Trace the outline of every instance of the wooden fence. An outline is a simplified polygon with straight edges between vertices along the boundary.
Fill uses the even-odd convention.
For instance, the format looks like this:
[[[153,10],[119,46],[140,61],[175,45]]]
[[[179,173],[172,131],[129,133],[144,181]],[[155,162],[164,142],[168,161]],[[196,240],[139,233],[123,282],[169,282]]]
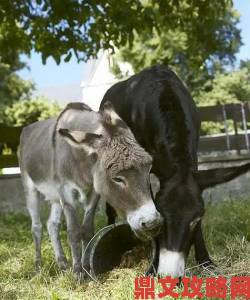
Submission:
[[[198,111],[202,122],[209,121],[224,124],[225,133],[224,134],[208,136],[201,136],[199,146],[199,153],[201,156],[207,153],[218,151],[221,152],[233,150],[237,150],[238,154],[237,156],[229,155],[228,160],[235,158],[239,159],[241,157],[250,159],[250,131],[248,134],[247,126],[247,122],[250,121],[250,102],[246,102],[244,103],[202,107],[198,107]],[[13,167],[18,166],[17,151],[20,135],[22,128],[20,127],[7,127],[3,125],[0,125],[0,168]],[[227,120],[233,120],[234,131],[233,133],[229,133],[227,122]],[[12,149],[12,153],[3,155],[1,154],[4,145]],[[246,153],[243,156],[241,153],[243,149]]]
[[[223,123],[224,125],[225,134],[216,135],[212,136],[201,136],[199,146],[199,152],[225,151],[236,150],[239,152],[242,150],[250,151],[250,134],[247,129],[247,122],[250,121],[250,101],[245,103],[235,104],[221,105],[205,107],[199,107],[198,109],[202,122],[209,121],[219,123]],[[233,120],[234,133],[230,134],[228,129],[227,120]]]

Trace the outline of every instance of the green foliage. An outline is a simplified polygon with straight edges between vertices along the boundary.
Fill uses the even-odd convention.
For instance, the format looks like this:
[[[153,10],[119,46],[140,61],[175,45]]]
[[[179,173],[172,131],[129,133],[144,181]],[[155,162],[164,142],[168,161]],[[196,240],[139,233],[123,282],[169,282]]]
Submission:
[[[9,37],[12,42],[6,44],[6,39],[9,33],[7,24],[1,21],[0,28],[0,116],[3,112],[3,105],[10,105],[16,101],[23,99],[29,99],[34,88],[34,84],[28,81],[22,80],[15,72],[23,68],[25,64],[21,62],[19,57],[21,52],[22,46],[19,42],[19,39],[15,36],[19,34],[18,32]]]
[[[148,8],[153,11],[158,26],[153,27],[152,33],[146,30],[136,34],[133,43],[119,49],[119,57],[114,59],[125,61],[131,63],[136,72],[147,66],[158,63],[163,63],[168,65],[175,70],[189,87],[193,90],[199,87],[209,78],[213,75],[216,70],[222,66],[231,64],[235,59],[235,54],[238,50],[241,44],[240,31],[236,26],[239,20],[238,12],[233,9],[231,1],[225,0],[217,2],[213,1],[199,1],[191,2],[186,0],[174,1],[163,0],[161,1],[146,1]],[[171,19],[167,17],[166,11],[170,10],[172,15]],[[175,7],[174,3],[178,3]]]
[[[25,64],[21,62],[19,57],[22,49],[22,42],[15,36],[20,34],[18,30],[10,36],[9,28],[5,22],[1,22],[0,27],[0,118],[2,118],[3,110],[3,105],[10,105],[16,101],[24,99],[29,99],[34,88],[34,84],[29,81],[26,81],[20,78],[15,72],[23,68]],[[10,42],[9,47],[6,48],[6,39],[9,39]],[[1,3],[0,5],[0,11],[1,9]]]
[[[46,99],[42,98],[38,98],[36,99],[19,101],[10,106],[6,107],[5,106],[4,115],[0,121],[0,123],[4,123],[10,126],[22,126],[27,125],[36,121],[47,119],[56,116],[60,111],[60,106],[56,103],[49,103]]]
[[[161,55],[162,61],[169,60],[186,63],[191,59],[190,64],[198,64],[202,68],[204,61],[214,54],[214,58],[231,59],[239,44],[239,31],[235,26],[238,19],[232,8],[232,0],[213,1],[207,0],[191,2],[187,0],[176,1],[160,0],[144,0],[140,1],[124,0],[121,5],[120,1],[111,0],[101,1],[87,1],[75,0],[53,1],[46,0],[40,1],[10,0],[0,2],[0,18],[4,24],[5,35],[2,43],[6,49],[17,48],[26,53],[30,53],[32,48],[41,53],[44,61],[51,55],[59,63],[64,54],[64,61],[69,61],[74,53],[80,61],[96,55],[100,49],[112,49],[132,44],[135,36],[141,40],[142,44],[146,46],[144,51],[141,47],[141,63],[143,64],[144,56],[148,51],[152,53],[156,52]],[[189,51],[177,51],[181,48]],[[226,54],[222,52],[226,49]]]
[[[220,123],[210,122],[212,121],[205,121],[207,122],[202,122],[200,131],[200,135],[211,135],[215,134],[222,133],[225,131],[225,127],[224,124]]]
[[[29,99],[34,88],[34,84],[29,81],[24,80],[19,77],[12,69],[11,65],[1,63],[1,60],[0,63],[0,109],[1,111],[1,106],[4,105],[8,104],[9,105],[16,101],[24,99]]]
[[[21,31],[18,27],[15,32],[12,32],[12,28],[7,25],[9,24],[5,22],[1,22],[0,25],[0,63],[3,64],[8,65],[9,70],[12,72],[22,69],[25,65],[25,63],[21,62],[20,59],[20,55],[24,50],[24,46],[23,44],[24,40],[21,34]],[[1,14],[1,3],[0,5],[0,16]]]
[[[221,104],[235,103],[239,102],[250,101],[250,74],[247,68],[243,68],[236,71],[225,73],[216,73],[214,79],[206,83],[196,98],[197,105],[203,106]]]
[[[70,61],[72,54],[76,55],[78,59],[86,59],[97,54],[100,49],[113,49],[113,46],[119,46],[124,44],[133,38],[133,28],[139,32],[143,27],[142,24],[146,24],[149,29],[153,26],[154,18],[151,12],[140,1],[124,0],[122,4],[118,1],[111,0],[103,1],[86,1],[76,0],[52,1],[46,0],[40,1],[12,0],[0,1],[0,18],[5,25],[4,29],[6,33],[4,41],[5,49],[18,47],[21,51],[29,54],[32,48],[41,53],[44,62],[51,55],[59,65],[62,56],[65,55],[63,60]]]

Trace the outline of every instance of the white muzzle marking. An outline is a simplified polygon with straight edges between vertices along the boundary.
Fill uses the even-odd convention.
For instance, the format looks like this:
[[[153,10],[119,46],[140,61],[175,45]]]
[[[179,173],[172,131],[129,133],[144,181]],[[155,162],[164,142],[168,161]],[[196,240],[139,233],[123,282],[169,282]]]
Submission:
[[[135,210],[131,211],[127,213],[127,220],[130,225],[132,229],[137,230],[141,229],[141,221],[149,222],[154,221],[158,213],[153,202],[154,201],[149,201],[148,203],[143,205],[139,208]]]
[[[168,276],[174,277],[174,278],[178,277],[182,277],[184,275],[185,263],[184,256],[182,252],[180,252],[170,251],[165,248],[160,248],[160,253],[158,271],[157,271],[159,275]]]

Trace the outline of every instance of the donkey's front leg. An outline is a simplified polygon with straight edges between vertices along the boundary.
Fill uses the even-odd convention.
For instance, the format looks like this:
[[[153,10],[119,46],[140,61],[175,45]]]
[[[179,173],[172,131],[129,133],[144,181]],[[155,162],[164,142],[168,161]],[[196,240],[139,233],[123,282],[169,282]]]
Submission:
[[[31,186],[25,186],[26,195],[27,199],[27,206],[32,222],[32,234],[35,246],[35,264],[36,270],[40,270],[41,266],[41,250],[42,230],[42,225],[40,217],[40,202],[38,193],[34,186],[30,185]]]
[[[204,267],[214,267],[215,265],[211,259],[207,250],[203,236],[201,225],[201,221],[199,221],[198,224],[197,224],[193,234],[193,238],[195,251],[195,258],[198,264],[200,264]]]
[[[63,207],[67,225],[67,234],[71,249],[72,259],[73,272],[79,274],[82,272],[81,261],[81,243],[82,237],[79,223],[77,219],[77,215],[74,207],[67,203],[65,203]]]
[[[89,260],[87,259],[89,255],[91,248],[89,245],[90,240],[91,240],[94,235],[94,219],[97,205],[99,201],[100,197],[97,193],[96,195],[94,189],[89,196],[87,202],[88,200],[87,208],[86,206],[84,216],[82,228],[83,241],[82,264],[85,270],[89,271]]]
[[[60,203],[54,200],[51,204],[51,210],[49,218],[47,222],[47,227],[54,251],[56,260],[60,269],[65,270],[67,267],[67,262],[66,257],[63,250],[60,238],[60,232],[59,234],[60,228],[61,219],[62,211],[62,207]]]
[[[62,205],[67,225],[67,231],[68,239],[71,249],[72,258],[73,272],[78,274],[82,273],[81,258],[81,240],[82,242],[81,228],[78,221],[78,217],[74,206],[74,202],[71,195],[72,195],[71,191],[68,191],[65,187],[61,189],[60,197],[61,196]]]

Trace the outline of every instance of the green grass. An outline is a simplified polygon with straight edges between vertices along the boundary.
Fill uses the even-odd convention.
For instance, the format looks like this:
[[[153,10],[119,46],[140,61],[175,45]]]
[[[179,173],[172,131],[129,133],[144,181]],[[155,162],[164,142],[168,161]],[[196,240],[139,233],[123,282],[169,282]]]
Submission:
[[[104,283],[96,283],[92,281],[80,283],[75,280],[74,276],[70,270],[65,272],[60,272],[54,262],[53,252],[48,237],[47,232],[44,231],[42,251],[43,259],[43,266],[39,274],[34,271],[33,259],[34,249],[30,231],[30,222],[29,217],[13,215],[0,215],[0,299],[8,300],[9,299],[50,299],[54,300],[69,299],[84,299],[88,300],[101,299],[115,300],[134,299],[133,294],[134,277],[139,274],[134,269],[116,269],[106,275]],[[219,204],[208,204],[204,222],[204,227],[205,237],[212,257],[218,267],[220,273],[229,278],[236,275],[242,274],[250,276],[250,201],[226,201]],[[214,274],[209,271],[205,271],[196,266],[192,257],[190,257],[187,268],[193,268],[188,271],[201,277],[213,276]],[[62,233],[64,246],[67,250],[67,254],[69,257],[69,251],[66,239],[65,229]],[[104,224],[104,220],[99,218],[98,221],[98,227]]]

